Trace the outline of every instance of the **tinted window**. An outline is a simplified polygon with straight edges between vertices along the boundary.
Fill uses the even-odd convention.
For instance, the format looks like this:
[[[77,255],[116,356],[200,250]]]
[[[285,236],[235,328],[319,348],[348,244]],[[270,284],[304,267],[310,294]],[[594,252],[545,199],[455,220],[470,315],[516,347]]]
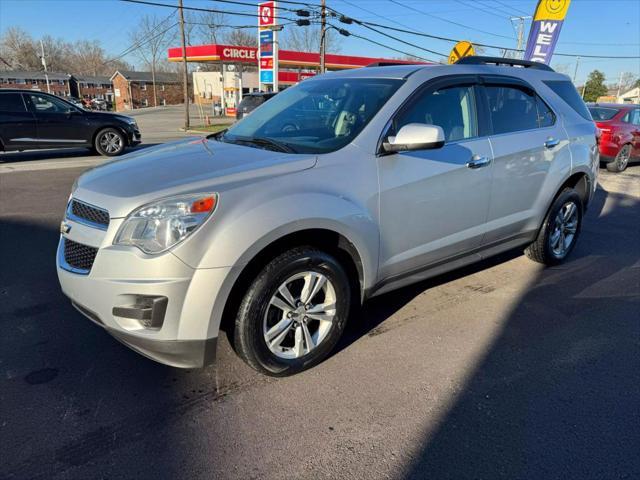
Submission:
[[[593,107],[589,107],[588,109],[592,117],[596,121],[604,121],[612,119],[620,110],[613,108]]]
[[[24,103],[20,94],[16,93],[0,93],[0,111],[7,112],[26,112],[26,108]]]
[[[518,131],[528,130],[537,128],[539,124],[538,117],[538,101],[536,95],[531,92],[517,88],[505,86],[492,86],[490,85],[485,87],[487,96],[494,134],[500,134]]]
[[[631,123],[635,125],[640,125],[640,109],[636,109],[632,112]]]
[[[417,99],[412,107],[397,118],[394,123],[394,129],[396,133],[404,126],[411,123],[418,123],[436,125],[443,129],[446,141],[455,141],[477,136],[477,122],[476,118],[474,90],[472,86],[445,88],[429,92]]]
[[[29,96],[36,112],[37,113],[65,113],[69,111],[72,107],[67,103],[63,101],[53,97],[41,95],[33,94],[29,94]]]
[[[584,118],[588,120],[592,120],[590,113],[581,97],[573,85],[570,81],[546,81],[545,84],[549,87],[569,105],[573,109]]]
[[[240,108],[248,107],[249,108],[254,108],[258,106],[263,103],[263,98],[258,96],[245,96],[241,101],[239,105]]]
[[[538,126],[542,128],[552,126],[555,122],[555,115],[546,103],[538,96],[536,96],[537,102],[538,122]]]

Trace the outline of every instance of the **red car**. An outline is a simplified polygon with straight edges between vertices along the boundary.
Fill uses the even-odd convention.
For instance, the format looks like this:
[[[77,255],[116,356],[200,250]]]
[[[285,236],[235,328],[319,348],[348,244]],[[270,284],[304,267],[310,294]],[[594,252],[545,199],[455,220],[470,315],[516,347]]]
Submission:
[[[595,122],[601,133],[599,144],[600,156],[602,162],[606,163],[607,170],[614,172],[621,172],[626,169],[629,162],[634,159],[640,159],[640,105],[624,104],[593,104],[588,107]]]

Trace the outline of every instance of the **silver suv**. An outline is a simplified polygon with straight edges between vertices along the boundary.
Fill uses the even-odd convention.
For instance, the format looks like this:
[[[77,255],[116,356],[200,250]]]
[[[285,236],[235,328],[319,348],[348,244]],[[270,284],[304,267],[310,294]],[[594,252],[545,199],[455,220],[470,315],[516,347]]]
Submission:
[[[472,57],[452,66],[394,66],[367,68],[319,76],[284,91],[228,130],[204,139],[190,139],[138,151],[84,173],[74,185],[62,227],[56,265],[62,289],[80,312],[131,348],[157,361],[177,367],[200,367],[213,361],[220,328],[227,331],[238,354],[251,366],[268,375],[286,376],[314,365],[329,355],[339,341],[352,309],[371,297],[517,247],[524,247],[531,260],[551,265],[564,261],[576,244],[584,212],[596,187],[598,160],[595,125],[568,78],[541,64]]]

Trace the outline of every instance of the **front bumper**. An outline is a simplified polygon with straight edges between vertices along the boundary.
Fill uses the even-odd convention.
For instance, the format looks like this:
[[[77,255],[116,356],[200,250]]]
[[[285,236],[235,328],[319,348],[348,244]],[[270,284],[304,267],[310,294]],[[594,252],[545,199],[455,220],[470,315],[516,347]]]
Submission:
[[[70,298],[75,307],[88,318],[106,330],[118,340],[142,354],[161,363],[176,367],[189,368],[201,367],[213,362],[220,318],[226,298],[220,293],[231,268],[193,269],[185,264],[170,252],[156,256],[148,256],[135,248],[112,246],[113,232],[117,230],[119,221],[113,218],[108,231],[101,231],[66,219],[71,228],[69,232],[61,236],[57,258],[57,273],[63,293]],[[66,238],[98,249],[90,271],[82,273],[72,271],[64,260],[64,243]],[[139,303],[139,298],[166,298],[161,321],[152,325],[121,312],[132,311],[130,307]]]

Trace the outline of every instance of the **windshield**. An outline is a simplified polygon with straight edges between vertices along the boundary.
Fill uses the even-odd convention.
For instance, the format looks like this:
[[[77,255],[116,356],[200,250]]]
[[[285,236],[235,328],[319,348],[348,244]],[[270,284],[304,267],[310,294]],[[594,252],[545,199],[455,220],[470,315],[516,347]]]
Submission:
[[[267,148],[279,145],[281,150],[296,153],[325,153],[338,150],[352,141],[399,87],[403,80],[389,79],[324,79],[303,82],[280,93],[261,106],[250,115],[230,128],[224,135],[217,137],[221,141],[246,144],[262,148]]]
[[[619,111],[619,109],[612,108],[594,107],[588,107],[594,121],[604,121],[612,119]]]

